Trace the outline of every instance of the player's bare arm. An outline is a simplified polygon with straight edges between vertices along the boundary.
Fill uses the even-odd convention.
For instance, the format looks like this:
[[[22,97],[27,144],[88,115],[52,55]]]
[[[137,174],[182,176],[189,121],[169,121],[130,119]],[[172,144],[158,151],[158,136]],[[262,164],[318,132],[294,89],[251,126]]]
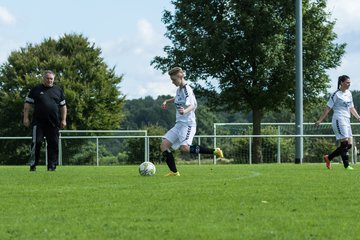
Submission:
[[[165,109],[166,109],[167,103],[174,103],[175,99],[176,98],[172,98],[164,100],[164,102],[162,104],[162,108]]]
[[[359,121],[360,121],[360,117],[357,111],[353,106],[351,109],[350,107],[350,111],[355,118]]]
[[[181,107],[178,109],[179,113],[182,115],[184,115],[188,113],[194,109],[194,106],[193,105],[189,105],[189,106],[185,108]]]
[[[316,121],[315,125],[317,126],[321,125],[320,124],[326,117],[331,110],[331,108],[327,106],[326,107],[323,112],[318,121]]]
[[[32,106],[28,103],[26,103],[24,104],[23,115],[23,124],[25,127],[29,127],[30,125],[29,114],[31,107]]]
[[[67,108],[68,107],[64,106],[60,108],[60,112],[61,118],[60,126],[61,128],[65,128],[67,124],[66,120],[67,114]]]

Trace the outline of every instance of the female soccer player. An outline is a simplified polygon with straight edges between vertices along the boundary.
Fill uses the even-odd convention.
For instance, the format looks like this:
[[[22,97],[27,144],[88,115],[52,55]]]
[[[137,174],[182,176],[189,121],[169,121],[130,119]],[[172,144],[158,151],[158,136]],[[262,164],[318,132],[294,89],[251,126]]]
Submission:
[[[167,103],[175,103],[176,107],[176,121],[175,126],[168,131],[163,138],[160,147],[167,164],[171,172],[165,176],[180,176],[180,174],[177,170],[174,158],[170,148],[175,150],[179,148],[183,152],[200,154],[213,154],[219,157],[223,158],[223,153],[220,148],[212,149],[207,148],[197,145],[192,145],[192,141],[196,131],[196,122],[195,111],[197,107],[197,102],[192,89],[187,83],[184,78],[184,71],[179,67],[173,67],[168,73],[173,84],[178,87],[175,98],[166,99],[162,104],[162,108],[166,109]]]
[[[359,115],[354,107],[352,96],[351,92],[349,91],[350,83],[350,77],[346,75],[343,75],[338,77],[338,88],[330,97],[327,103],[327,105],[319,119],[319,120],[315,123],[317,127],[326,117],[332,108],[333,112],[332,121],[332,127],[334,132],[336,136],[336,140],[340,141],[340,146],[334,151],[328,155],[324,155],[324,159],[326,163],[326,167],[331,170],[331,165],[330,161],[335,157],[340,155],[342,159],[345,169],[352,170],[354,169],[349,165],[348,155],[348,151],[352,146],[352,130],[350,124],[350,120],[351,114],[358,120],[360,120],[360,116]]]

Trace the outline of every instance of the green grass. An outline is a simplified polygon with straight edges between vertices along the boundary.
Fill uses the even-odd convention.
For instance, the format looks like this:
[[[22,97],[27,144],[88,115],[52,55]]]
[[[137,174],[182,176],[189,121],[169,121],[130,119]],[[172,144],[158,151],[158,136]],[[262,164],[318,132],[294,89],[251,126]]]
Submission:
[[[359,211],[360,167],[355,166],[355,171],[345,171],[341,165],[334,165],[331,171],[327,170],[323,164],[272,164],[268,165],[203,165],[199,166],[179,165],[180,177],[163,177],[167,170],[167,166],[157,166],[157,174],[152,177],[139,177],[137,166],[97,167],[93,166],[59,166],[56,172],[47,172],[45,167],[38,167],[38,172],[29,172],[26,166],[0,166],[0,197],[1,201],[0,226],[0,239],[174,239],[335,239],[358,239],[360,235]]]

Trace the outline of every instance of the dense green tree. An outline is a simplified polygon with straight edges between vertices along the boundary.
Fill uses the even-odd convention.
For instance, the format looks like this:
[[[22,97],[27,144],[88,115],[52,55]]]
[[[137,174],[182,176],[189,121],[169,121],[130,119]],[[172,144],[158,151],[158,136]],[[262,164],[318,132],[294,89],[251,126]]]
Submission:
[[[173,44],[164,48],[166,55],[155,57],[152,63],[156,68],[165,71],[177,64],[186,70],[186,77],[196,85],[196,92],[206,96],[211,105],[221,106],[229,110],[248,112],[252,111],[253,129],[253,135],[261,134],[260,124],[265,113],[269,111],[278,111],[285,107],[293,110],[295,106],[295,7],[294,1],[256,0],[211,0],[203,1],[181,0],[172,0],[176,10],[164,12],[163,21],[167,29],[166,35]],[[319,96],[326,92],[330,80],[326,71],[339,65],[341,57],[344,53],[345,44],[334,43],[337,37],[333,30],[335,22],[330,19],[330,15],[326,10],[326,0],[303,0],[304,98],[304,108],[308,109],[319,101]],[[257,137],[254,141],[254,162],[262,162],[261,147],[261,139]]]
[[[101,49],[97,47],[82,35],[72,34],[63,36],[58,39],[48,38],[39,44],[29,44],[25,47],[11,53],[7,60],[0,68],[0,136],[23,136],[29,134],[29,129],[24,128],[22,124],[22,111],[24,100],[31,88],[42,82],[42,72],[48,69],[54,71],[56,75],[55,82],[64,89],[68,107],[68,129],[118,129],[123,118],[122,107],[124,99],[119,90],[118,86],[122,80],[122,76],[116,76],[114,69],[107,66],[101,56]],[[7,141],[0,145],[1,150],[0,161],[7,159],[10,163],[25,162],[27,154],[19,150],[21,147]]]
[[[359,110],[360,112],[360,91],[352,91],[352,93],[354,105],[358,112]]]
[[[162,102],[166,99],[172,96],[158,96],[156,100],[149,96],[137,99],[126,100],[124,107],[125,118],[122,125],[122,128],[127,129],[143,129],[150,125],[158,125],[163,127],[167,129],[173,126],[175,121],[175,115],[174,113],[175,109],[173,105],[169,105],[167,110],[164,111],[161,107]]]

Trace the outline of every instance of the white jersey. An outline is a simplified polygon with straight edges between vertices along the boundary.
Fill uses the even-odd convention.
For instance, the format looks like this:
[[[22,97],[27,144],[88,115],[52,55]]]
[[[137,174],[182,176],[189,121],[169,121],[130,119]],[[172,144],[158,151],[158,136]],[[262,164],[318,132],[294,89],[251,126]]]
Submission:
[[[333,119],[337,119],[346,118],[350,119],[351,115],[350,114],[350,108],[354,107],[353,100],[351,92],[348,89],[344,92],[338,90],[333,93],[328,101],[327,106],[333,110]]]
[[[182,115],[177,111],[176,112],[176,123],[184,123],[188,125],[189,126],[196,126],[196,122],[195,111],[197,107],[197,102],[195,96],[191,87],[186,83],[183,87],[179,87],[176,92],[176,96],[174,102],[176,106],[176,109],[179,109],[181,107],[186,108],[190,106],[191,105],[195,108],[191,111],[186,114]]]

